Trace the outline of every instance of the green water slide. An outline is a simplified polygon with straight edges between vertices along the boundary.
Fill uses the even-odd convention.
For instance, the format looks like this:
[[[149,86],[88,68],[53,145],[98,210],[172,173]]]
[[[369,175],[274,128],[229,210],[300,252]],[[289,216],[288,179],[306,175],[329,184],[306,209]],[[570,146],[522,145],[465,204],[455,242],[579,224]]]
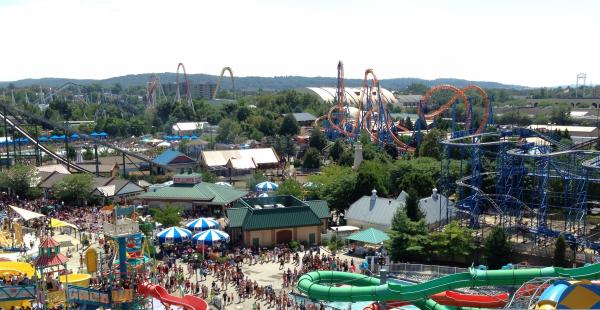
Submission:
[[[467,287],[490,286],[503,286],[520,285],[537,277],[567,277],[577,279],[600,279],[600,264],[594,264],[585,267],[575,268],[557,268],[553,267],[503,270],[479,270],[472,268],[467,272],[449,275],[418,284],[408,285],[390,283],[381,284],[378,278],[366,276],[360,274],[331,271],[315,271],[302,275],[297,283],[298,289],[312,299],[331,301],[346,301],[350,302],[363,301],[385,301],[394,300],[411,302],[427,300],[429,296],[444,291]]]

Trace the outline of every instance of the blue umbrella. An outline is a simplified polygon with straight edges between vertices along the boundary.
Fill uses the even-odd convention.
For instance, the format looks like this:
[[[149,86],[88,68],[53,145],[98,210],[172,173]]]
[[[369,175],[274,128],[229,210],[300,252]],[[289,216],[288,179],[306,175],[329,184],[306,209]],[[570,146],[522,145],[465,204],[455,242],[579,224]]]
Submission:
[[[195,234],[192,238],[192,242],[195,244],[212,245],[218,242],[227,242],[231,239],[228,234],[222,231],[215,229],[211,229]]]
[[[256,185],[256,190],[260,192],[274,191],[277,190],[278,186],[277,184],[269,181],[264,181],[266,182],[262,182]]]
[[[182,137],[182,139],[187,140],[191,139],[190,138],[190,136],[186,135]]]
[[[104,132],[100,132],[102,133],[99,133],[99,137],[108,137],[108,133]]]
[[[185,224],[186,228],[192,231],[204,231],[210,229],[217,228],[219,227],[219,223],[215,220],[210,218],[199,218]]]
[[[78,139],[81,137],[77,134],[75,133],[73,134],[72,134],[70,138],[73,139]]]
[[[168,243],[171,244],[179,243],[187,241],[191,238],[192,234],[188,229],[177,227],[170,227],[158,233],[157,237],[160,244]]]
[[[45,136],[43,136],[39,138],[38,141],[41,142],[48,142],[49,140],[49,138]]]
[[[169,140],[167,141],[171,140],[171,136],[165,135],[167,136],[163,136],[164,141],[165,140]]]
[[[189,139],[194,140],[199,138],[195,135],[193,135],[189,137],[191,138]]]
[[[53,135],[49,138],[52,140],[56,140],[60,139],[60,137],[56,135]]]
[[[97,137],[101,134],[94,132],[93,132],[89,135],[93,137]]]
[[[178,135],[176,135],[171,137],[173,138],[171,139],[175,140],[179,140],[182,138]]]

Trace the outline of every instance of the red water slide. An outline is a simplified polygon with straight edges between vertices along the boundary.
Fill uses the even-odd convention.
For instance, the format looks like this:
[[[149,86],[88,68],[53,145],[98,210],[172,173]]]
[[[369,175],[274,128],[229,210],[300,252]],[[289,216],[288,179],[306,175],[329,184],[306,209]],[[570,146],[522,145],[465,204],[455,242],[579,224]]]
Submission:
[[[166,289],[158,285],[150,283],[144,283],[138,286],[138,293],[158,299],[162,303],[168,308],[171,305],[182,307],[187,310],[207,310],[208,306],[207,302],[200,298],[192,295],[185,295],[182,297],[177,297],[169,294]]]
[[[431,299],[440,304],[448,306],[463,307],[488,308],[501,308],[505,306],[508,301],[509,297],[508,293],[493,295],[476,295],[464,294],[454,291],[446,291],[430,296]],[[399,301],[389,301],[387,303],[388,307],[392,308],[404,306],[410,304],[409,302]],[[366,310],[379,310],[380,308],[379,304],[374,303],[363,309]]]
[[[494,295],[480,295],[464,294],[454,291],[446,291],[431,296],[430,298],[439,303],[447,306],[466,307],[489,308],[501,308],[505,306],[509,298],[509,294],[505,293]]]

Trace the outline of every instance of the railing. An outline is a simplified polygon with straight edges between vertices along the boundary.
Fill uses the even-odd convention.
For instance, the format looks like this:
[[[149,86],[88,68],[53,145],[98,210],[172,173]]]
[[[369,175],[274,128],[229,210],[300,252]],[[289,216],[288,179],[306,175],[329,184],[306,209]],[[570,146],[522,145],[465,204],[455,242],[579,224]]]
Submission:
[[[108,293],[98,291],[93,289],[75,286],[69,285],[68,290],[69,299],[74,302],[85,304],[94,305],[109,305],[110,301]]]
[[[469,272],[468,268],[434,265],[419,264],[399,263],[389,263],[389,264],[382,266],[378,264],[370,264],[371,271],[375,274],[379,273],[379,270],[383,267],[387,269],[389,274],[396,275],[415,275],[436,277],[465,272]],[[529,265],[516,264],[512,265],[512,269],[539,268],[543,267]]]
[[[36,297],[36,287],[33,285],[16,285],[12,286],[0,286],[0,301],[20,300],[35,299]]]
[[[139,225],[137,222],[127,219],[119,219],[116,225],[108,222],[103,222],[103,230],[105,234],[112,236],[124,235],[138,233],[139,231]]]

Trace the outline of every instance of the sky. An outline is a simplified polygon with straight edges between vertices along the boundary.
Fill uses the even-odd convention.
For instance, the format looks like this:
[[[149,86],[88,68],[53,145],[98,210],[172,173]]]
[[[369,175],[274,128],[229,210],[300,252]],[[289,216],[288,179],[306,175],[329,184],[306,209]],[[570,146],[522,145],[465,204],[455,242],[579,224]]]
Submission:
[[[362,78],[365,69],[372,67],[379,78],[413,77],[426,79],[455,78],[532,86],[552,86],[574,84],[578,73],[587,73],[587,84],[600,82],[599,41],[596,34],[600,26],[600,1],[568,0],[453,0],[381,0],[365,1],[343,0],[248,0],[242,1],[208,0],[0,0],[0,82],[27,78],[58,77],[99,79],[128,74],[159,72],[175,72],[179,61],[184,64],[188,73],[219,74],[222,67],[231,66],[236,76],[335,76],[338,59],[344,61],[346,78]]]

